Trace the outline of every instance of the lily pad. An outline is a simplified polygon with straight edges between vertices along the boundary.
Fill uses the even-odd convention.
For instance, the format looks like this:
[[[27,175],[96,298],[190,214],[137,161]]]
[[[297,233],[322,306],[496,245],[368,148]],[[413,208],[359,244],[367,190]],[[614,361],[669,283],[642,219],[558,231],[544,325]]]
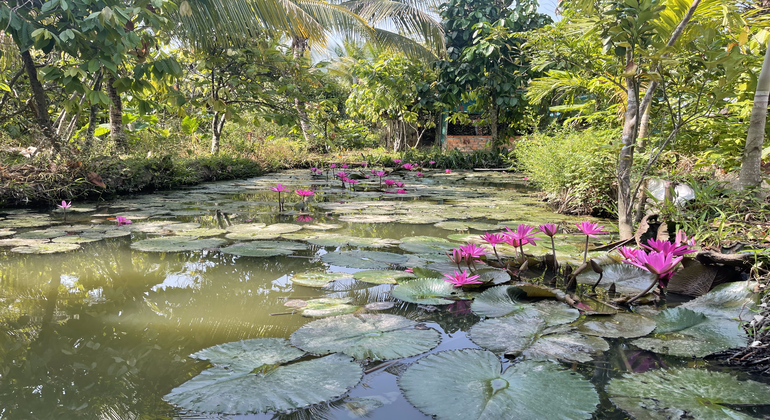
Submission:
[[[563,303],[545,300],[534,303],[521,302],[521,298],[526,296],[523,290],[514,286],[498,286],[487,289],[475,298],[471,306],[472,312],[479,316],[490,317],[499,317],[517,314],[541,318],[550,326],[568,323],[577,320],[580,315],[579,311]]]
[[[408,272],[393,270],[368,270],[364,271],[359,271],[352,276],[357,280],[369,283],[380,284],[397,284],[402,281],[414,277],[414,275]]]
[[[396,305],[392,302],[372,302],[364,306],[367,310],[372,311],[378,311],[390,309],[394,307]]]
[[[440,339],[440,333],[434,329],[414,329],[417,323],[402,316],[383,314],[362,314],[360,315],[347,315],[314,321],[301,327],[291,335],[291,341],[294,346],[314,354],[326,354],[336,352],[347,354],[359,360],[384,360],[409,357],[424,353],[438,346]]]
[[[657,326],[652,337],[640,338],[631,343],[643,349],[665,354],[688,357],[704,357],[710,354],[732,348],[746,346],[747,337],[742,332],[739,322],[724,318],[702,314],[681,306],[662,311],[654,317]]]
[[[629,295],[634,295],[646,290],[656,277],[654,274],[629,264],[621,263],[623,264],[610,264],[602,267],[603,271],[602,279],[599,285],[600,287],[609,288],[612,283],[615,283],[617,292]],[[599,274],[589,269],[577,276],[578,283],[594,285],[599,278]]]
[[[756,306],[760,296],[752,291],[755,283],[751,284],[744,282],[733,282],[723,284],[716,287],[706,294],[695,299],[685,303],[680,306],[708,315],[733,319],[737,319],[741,313],[750,313]]]
[[[51,239],[67,235],[67,231],[54,229],[48,229],[46,230],[37,230],[25,232],[20,234],[16,236],[16,238],[25,239]]]
[[[338,251],[325,254],[321,257],[322,261],[328,264],[345,267],[365,269],[383,269],[387,268],[393,264],[398,264],[406,262],[408,258],[403,255],[378,251]]]
[[[434,226],[442,229],[459,231],[463,231],[471,229],[481,231],[487,231],[491,232],[500,230],[500,227],[496,224],[486,223],[482,222],[462,221],[445,221],[434,224]]]
[[[218,236],[226,233],[226,229],[206,228],[196,228],[194,229],[176,230],[177,235],[196,237],[205,237]]]
[[[401,239],[402,243],[398,246],[403,250],[417,254],[442,254],[455,248],[459,245],[444,238],[425,236],[417,236],[415,237],[407,237]]]
[[[589,335],[612,338],[633,338],[646,336],[656,328],[656,324],[654,320],[644,316],[636,314],[624,313],[620,313],[610,316],[596,316],[588,317],[579,324],[577,330],[585,335]]]
[[[383,215],[363,214],[359,214],[355,215],[350,215],[340,216],[338,220],[350,223],[390,223],[394,222],[398,220],[398,218],[394,216]]]
[[[403,301],[413,303],[427,305],[449,305],[455,301],[447,298],[458,298],[463,296],[463,292],[448,282],[438,278],[430,279],[421,278],[405,282],[398,285],[392,290],[392,296]]]
[[[331,400],[345,394],[359,382],[363,375],[360,365],[351,358],[340,354],[334,354],[325,357],[278,367],[266,373],[253,374],[248,371],[230,370],[218,366],[207,370],[176,388],[164,397],[166,401],[189,410],[227,414],[240,414],[290,410],[312,405]]]
[[[271,239],[278,238],[280,235],[298,231],[302,229],[302,226],[294,224],[278,223],[267,226],[261,223],[257,223],[253,224],[244,224],[234,225],[227,228],[227,233],[226,238],[236,240],[248,240]]]
[[[12,236],[13,235],[16,233],[15,231],[6,229],[0,229],[0,237]]]
[[[303,229],[318,231],[333,230],[342,228],[342,225],[337,224],[325,223],[314,223],[316,224],[304,225],[303,224]]]
[[[27,254],[48,254],[68,252],[80,249],[79,244],[55,243],[48,242],[46,243],[41,243],[16,247],[9,250],[12,252]]]
[[[348,303],[352,300],[348,298],[320,298],[306,301],[307,305],[302,308],[301,309],[303,316],[319,318],[341,315],[352,313],[359,309],[359,307]]]
[[[544,320],[538,317],[522,315],[512,315],[507,317],[487,319],[473,326],[470,330],[470,339],[479,346],[498,353],[534,360],[563,360],[577,362],[589,362],[594,356],[610,349],[608,343],[599,337],[585,336],[575,332],[574,328],[568,325],[549,326]]]
[[[620,378],[613,379],[607,387],[610,400],[619,408],[625,411],[635,419],[642,419],[656,420],[690,418],[701,420],[744,419],[756,418],[731,408],[737,406],[767,405],[770,386],[754,381],[741,381],[729,373],[685,368],[668,370],[654,370],[637,374],[627,374]]]
[[[294,275],[291,279],[292,283],[309,287],[324,287],[333,281],[346,278],[352,278],[352,274],[333,272],[335,273],[315,272],[308,272]]]
[[[494,420],[511,418],[522,419],[589,419],[599,402],[599,396],[591,383],[580,375],[576,375],[553,364],[523,362],[512,365],[504,371],[498,357],[489,351],[465,349],[440,352],[424,357],[411,366],[401,377],[399,385],[408,401],[424,413],[440,419]],[[554,403],[554,395],[559,395],[558,403]]]
[[[45,243],[49,242],[44,239],[34,239],[12,238],[5,239],[0,239],[0,247],[8,247],[31,246]]]
[[[77,235],[69,235],[67,236],[57,237],[52,240],[52,242],[57,243],[63,243],[76,244],[96,242],[104,239],[99,234],[95,237],[88,237]]]
[[[200,251],[207,248],[216,248],[227,242],[225,240],[217,239],[197,239],[193,237],[175,236],[167,237],[155,238],[138,241],[131,244],[131,248],[137,250],[147,252],[173,252]]]
[[[250,372],[263,366],[279,364],[295,360],[303,356],[306,353],[292,346],[288,340],[275,338],[260,338],[226,343],[207,348],[192,354],[191,357],[202,360],[207,360],[216,366],[226,366],[232,370]]]

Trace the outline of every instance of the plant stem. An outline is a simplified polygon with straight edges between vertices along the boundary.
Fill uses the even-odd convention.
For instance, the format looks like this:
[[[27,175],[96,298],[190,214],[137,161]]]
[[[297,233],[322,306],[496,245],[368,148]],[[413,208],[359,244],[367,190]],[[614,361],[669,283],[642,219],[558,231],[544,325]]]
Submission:
[[[552,247],[552,251],[554,268],[555,273],[558,275],[558,265],[556,256],[555,251],[555,243],[554,238],[555,237],[551,236]]]
[[[587,234],[586,237],[584,252],[584,256],[583,263],[585,263],[587,258],[587,250],[589,241],[589,237]]]

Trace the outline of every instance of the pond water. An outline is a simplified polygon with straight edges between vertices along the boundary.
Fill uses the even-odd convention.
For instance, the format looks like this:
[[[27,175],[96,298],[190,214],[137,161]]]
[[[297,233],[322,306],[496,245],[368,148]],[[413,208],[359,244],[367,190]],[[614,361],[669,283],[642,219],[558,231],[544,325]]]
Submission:
[[[480,349],[468,336],[469,329],[484,319],[472,313],[469,299],[443,305],[408,303],[391,296],[395,284],[377,284],[352,279],[352,275],[364,269],[447,268],[444,239],[460,247],[468,237],[522,223],[556,222],[569,227],[581,219],[550,213],[532,194],[527,182],[515,174],[427,171],[422,179],[404,170],[388,178],[405,182],[406,194],[394,194],[395,189],[382,191],[376,178],[362,179],[354,191],[305,171],[289,171],[247,180],[208,184],[189,189],[120,198],[112,202],[74,203],[67,213],[0,209],[0,329],[0,419],[142,419],[168,418],[191,419],[345,419],[361,417],[376,419],[430,419],[409,402],[399,389],[398,378],[425,354],[403,358],[368,374],[342,398],[291,412],[236,415],[203,413],[169,404],[162,397],[211,366],[188,355],[215,345],[254,338],[289,338],[296,330],[318,318],[301,315],[302,307],[285,305],[317,298],[343,298],[356,314],[379,313],[399,315],[439,331],[441,342],[430,353],[459,349]],[[646,368],[705,366],[703,360],[642,352],[627,338],[608,338],[609,350],[596,353],[587,361],[558,363],[560,367],[590,381],[601,397],[592,417],[599,419],[625,419],[628,415],[614,406],[604,391],[608,381],[630,371],[640,372]],[[581,255],[583,236],[560,235],[557,255],[561,261],[573,261]],[[307,272],[347,273],[323,287],[303,286],[291,279]],[[285,211],[278,212],[277,194],[269,189],[279,183],[288,186]],[[274,241],[258,248],[226,247],[249,240]],[[316,190],[306,206],[299,201],[294,189]],[[392,302],[394,307],[380,311],[363,308],[372,302]],[[37,254],[56,250],[53,244],[78,244],[69,252]],[[347,264],[345,251],[386,252],[390,254],[353,254],[355,262]],[[539,256],[549,249],[544,240],[538,247],[525,250]],[[131,225],[114,226],[117,215],[132,220]],[[761,408],[744,408],[745,415],[762,416]],[[139,242],[155,238],[177,238],[175,242]],[[515,358],[501,358],[505,367],[516,364]],[[363,368],[374,368],[382,362],[371,362]],[[182,251],[162,252],[168,246]]]

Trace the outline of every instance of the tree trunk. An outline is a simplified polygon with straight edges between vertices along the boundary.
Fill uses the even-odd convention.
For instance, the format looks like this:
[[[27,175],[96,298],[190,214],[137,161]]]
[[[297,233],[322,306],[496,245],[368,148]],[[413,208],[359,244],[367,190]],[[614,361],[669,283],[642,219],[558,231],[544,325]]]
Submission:
[[[497,105],[493,105],[490,110],[489,121],[490,130],[491,138],[491,144],[495,146],[498,144],[498,116],[499,108]]]
[[[298,114],[300,127],[306,141],[311,145],[315,143],[315,136],[312,132],[312,128],[309,117],[305,109],[306,104],[297,97],[294,98],[294,105]],[[295,36],[292,41],[293,57],[297,62],[295,68],[299,71],[300,68],[299,59],[304,56],[304,53],[308,46],[308,39]],[[301,75],[297,74],[297,78]]]
[[[627,102],[622,135],[622,148],[620,152],[617,172],[618,186],[618,226],[621,239],[630,239],[633,235],[633,199],[631,189],[631,176],[636,139],[638,132],[639,98],[637,80],[634,74],[633,76],[626,77]],[[634,59],[632,51],[627,51],[627,62],[631,63]]]
[[[767,115],[768,101],[770,94],[770,45],[768,45],[758,80],[754,100],[741,167],[739,181],[739,189],[754,188],[760,187],[762,181],[761,174],[761,157],[765,134],[765,128]]]
[[[115,75],[110,73],[110,74],[107,80],[107,91],[110,102],[109,112],[110,128],[110,137],[119,151],[124,153],[128,151],[128,144],[126,134],[123,129],[122,116],[122,102],[120,96],[115,86],[116,80]]]
[[[35,105],[35,109],[36,119],[39,126],[44,135],[56,153],[60,153],[62,148],[61,141],[56,134],[49,116],[47,100],[44,89],[37,76],[37,71],[29,50],[21,53],[22,60],[29,79]]]
[[[215,155],[219,153],[220,149],[220,142],[221,136],[225,122],[226,116],[224,113],[215,112],[212,122],[212,136],[211,153]]]
[[[639,153],[643,153],[646,149],[648,141],[647,140],[649,133],[650,118],[651,102],[648,102],[642,112],[637,140],[637,145]]]

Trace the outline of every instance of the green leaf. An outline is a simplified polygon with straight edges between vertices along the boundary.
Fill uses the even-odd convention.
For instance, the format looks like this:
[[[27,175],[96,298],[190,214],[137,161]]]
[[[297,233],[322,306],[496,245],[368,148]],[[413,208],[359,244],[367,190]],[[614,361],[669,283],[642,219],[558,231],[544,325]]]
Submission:
[[[308,272],[294,275],[291,279],[292,283],[309,287],[326,287],[330,282],[341,279],[352,278],[352,274],[335,272],[334,273],[316,272]]]
[[[407,272],[395,270],[367,270],[363,271],[359,271],[352,276],[357,280],[369,283],[378,284],[397,284],[414,277],[414,275]]]
[[[523,302],[519,299],[527,294],[519,288],[514,286],[498,286],[487,289],[475,298],[470,308],[477,316],[490,317],[499,317],[516,314],[543,318],[548,325],[555,325],[572,322],[580,316],[579,311],[563,303],[546,300],[534,303]]]
[[[451,304],[455,301],[447,298],[459,298],[463,297],[463,293],[460,288],[456,288],[450,283],[441,279],[417,279],[408,281],[400,284],[395,287],[392,292],[392,296],[403,301],[408,302],[427,305],[447,305]]]
[[[721,284],[706,294],[686,303],[680,306],[711,316],[722,317],[732,319],[737,319],[741,313],[748,313],[755,309],[759,299],[759,294],[753,293],[753,288],[756,283],[736,282]]]
[[[645,336],[651,332],[656,328],[656,322],[649,318],[637,314],[623,313],[619,313],[611,316],[592,316],[586,318],[578,324],[577,331],[586,335],[613,338],[633,338]]]
[[[318,320],[305,325],[291,335],[292,344],[313,354],[324,354],[339,352],[349,355],[359,360],[384,360],[409,357],[424,353],[436,347],[440,341],[440,334],[434,329],[414,329],[417,323],[401,316],[384,314],[363,314],[359,315],[346,315]]]
[[[767,385],[752,381],[740,381],[734,376],[728,373],[688,368],[667,370],[654,370],[638,374],[627,374],[620,378],[613,379],[606,388],[612,403],[625,411],[635,419],[647,420],[690,418],[702,420],[745,419],[756,418],[734,410],[729,406],[767,405],[770,389]]]
[[[535,360],[563,360],[577,362],[589,362],[594,356],[610,349],[608,343],[599,337],[585,336],[575,332],[574,328],[566,325],[549,326],[546,321],[538,317],[519,315],[513,315],[500,318],[487,319],[473,326],[469,332],[470,338],[473,342],[482,347],[498,353]]]
[[[611,264],[603,266],[603,273],[601,282],[599,286],[605,288],[609,288],[611,284],[615,284],[617,292],[630,295],[634,295],[646,290],[652,281],[656,279],[655,275],[632,265],[623,263],[624,264]],[[595,284],[600,275],[591,270],[587,270],[576,277],[579,284]]]
[[[401,377],[399,385],[407,399],[422,412],[438,419],[494,420],[511,418],[522,419],[589,419],[599,402],[599,396],[592,384],[581,376],[561,368],[556,364],[528,362],[517,363],[503,371],[500,359],[491,352],[480,350],[454,350],[441,352],[424,357],[411,366]],[[557,404],[554,400],[554,395],[559,395]]]
[[[365,269],[384,269],[394,264],[399,264],[407,261],[407,257],[403,255],[378,251],[337,251],[324,254],[321,258],[322,261],[328,264],[345,267]]]
[[[325,357],[280,367],[263,374],[256,374],[216,367],[207,370],[176,388],[164,397],[164,400],[188,410],[227,414],[241,414],[291,410],[335,399],[345,394],[360,381],[363,375],[360,365],[348,356],[334,354]]]
[[[141,240],[131,244],[131,248],[137,250],[147,252],[176,252],[199,251],[208,248],[217,248],[227,241],[220,239],[197,239],[193,237],[175,236],[170,237],[165,237]]]
[[[226,343],[210,347],[195,353],[189,356],[201,360],[207,360],[217,366],[227,367],[232,370],[244,372],[250,372],[264,365],[270,365],[279,364],[295,360],[303,356],[305,352],[291,346],[289,340],[274,338],[260,338]]]

